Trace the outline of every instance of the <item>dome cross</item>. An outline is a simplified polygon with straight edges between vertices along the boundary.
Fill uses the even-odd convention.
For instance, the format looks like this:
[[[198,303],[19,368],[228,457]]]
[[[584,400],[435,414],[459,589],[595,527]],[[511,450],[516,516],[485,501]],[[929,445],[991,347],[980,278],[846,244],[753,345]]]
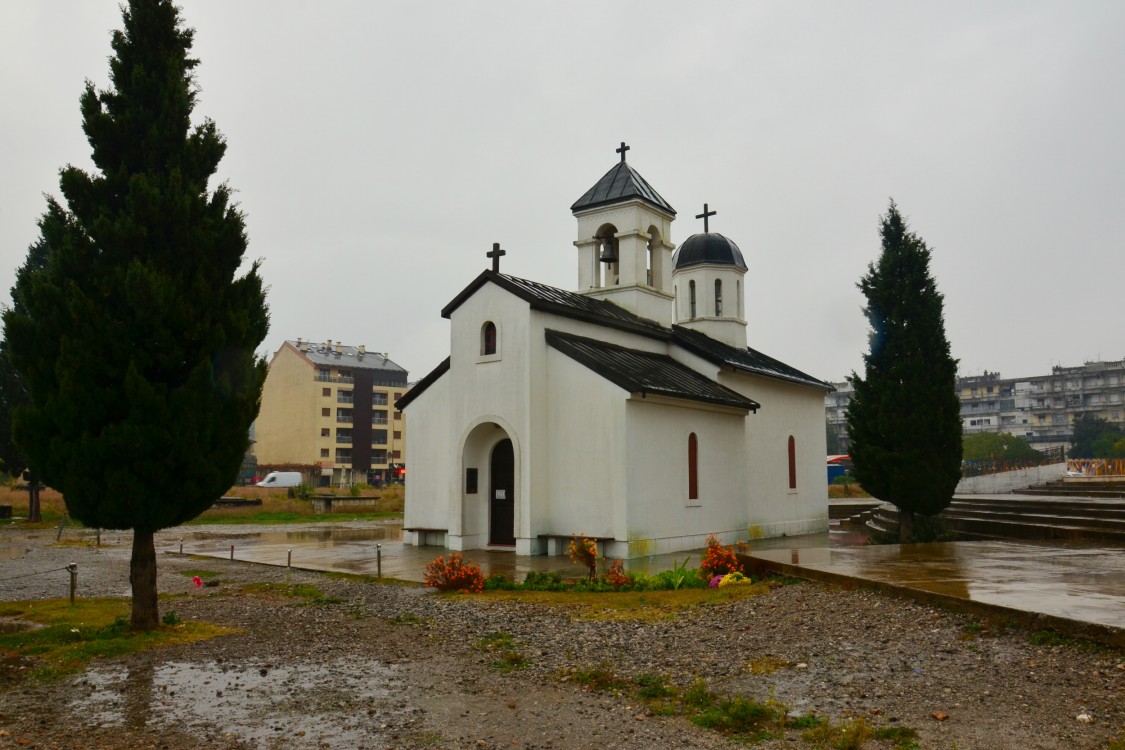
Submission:
[[[704,232],[707,233],[709,232],[708,220],[710,216],[714,216],[717,212],[713,210],[709,211],[707,202],[705,203],[703,209],[703,213],[696,215],[696,219],[702,218],[704,221]]]

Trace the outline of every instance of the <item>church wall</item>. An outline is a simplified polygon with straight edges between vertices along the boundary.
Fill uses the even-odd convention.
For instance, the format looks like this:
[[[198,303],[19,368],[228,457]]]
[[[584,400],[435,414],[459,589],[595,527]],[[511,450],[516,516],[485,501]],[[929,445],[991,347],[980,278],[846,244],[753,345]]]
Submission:
[[[689,408],[632,397],[627,404],[628,477],[627,482],[628,545],[619,550],[621,556],[633,557],[666,553],[702,547],[708,534],[717,532],[724,541],[731,542],[745,536],[747,469],[745,459],[745,421],[753,417],[722,410],[712,410],[702,404],[692,404]],[[688,442],[691,432],[697,435],[698,479],[698,499],[690,499],[688,483]]]
[[[750,464],[749,501],[750,538],[819,532],[827,530],[826,439],[823,412],[823,391],[760,376],[724,374],[720,383],[751,396],[763,405],[747,422],[748,455],[745,460]],[[789,491],[788,438],[791,434],[795,438],[796,458],[796,491]]]
[[[543,451],[538,457],[544,470],[543,495],[549,500],[540,507],[544,514],[537,519],[536,534],[569,535],[577,533],[600,537],[624,537],[624,504],[614,501],[625,496],[624,412],[627,393],[571,358],[548,347],[545,354],[544,402],[546,419],[542,423],[546,438]]]
[[[411,458],[409,479],[406,484],[406,497],[404,513],[404,529],[449,529],[452,500],[458,490],[454,482],[459,469],[454,463],[456,450],[433,450],[434,436],[446,436],[449,432],[449,405],[451,380],[447,372],[406,408],[410,429],[406,434],[407,453]],[[421,539],[417,543],[444,543],[444,537],[440,541]],[[413,532],[406,532],[408,544],[413,541]]]
[[[515,533],[519,547],[527,547],[529,514],[528,505],[532,497],[527,457],[532,448],[529,407],[534,387],[528,388],[531,352],[537,342],[529,342],[529,311],[527,303],[494,285],[486,284],[451,315],[451,367],[445,377],[450,379],[449,420],[446,433],[432,435],[430,439],[450,441],[453,464],[448,472],[457,479],[453,491],[456,505],[451,523],[461,522],[462,549],[487,546],[489,485],[490,479],[488,460],[494,443],[506,436],[512,440],[516,464],[515,481]],[[481,328],[487,320],[497,327],[497,351],[495,355],[481,355]],[[463,476],[466,460],[477,462],[479,489],[475,495],[464,495]],[[474,431],[479,425],[500,424],[505,428],[490,435]]]

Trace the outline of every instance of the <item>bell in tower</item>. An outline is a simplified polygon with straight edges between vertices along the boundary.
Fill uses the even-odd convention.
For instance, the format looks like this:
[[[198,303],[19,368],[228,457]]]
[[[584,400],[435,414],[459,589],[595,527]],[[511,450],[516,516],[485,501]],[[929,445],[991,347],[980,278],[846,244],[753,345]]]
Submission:
[[[579,293],[608,300],[640,316],[670,326],[674,317],[674,304],[671,279],[671,255],[675,247],[669,240],[671,223],[677,213],[626,160],[625,152],[630,148],[623,143],[617,150],[621,159],[570,208],[578,222],[578,238],[575,244],[579,251]]]

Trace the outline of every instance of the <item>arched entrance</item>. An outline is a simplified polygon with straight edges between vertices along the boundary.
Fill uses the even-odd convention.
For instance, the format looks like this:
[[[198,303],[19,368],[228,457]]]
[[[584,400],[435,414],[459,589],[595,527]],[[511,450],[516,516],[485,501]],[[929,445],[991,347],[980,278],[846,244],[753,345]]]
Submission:
[[[506,438],[497,443],[493,448],[490,461],[489,545],[515,545],[514,522],[515,518],[514,465],[514,455],[512,441]]]

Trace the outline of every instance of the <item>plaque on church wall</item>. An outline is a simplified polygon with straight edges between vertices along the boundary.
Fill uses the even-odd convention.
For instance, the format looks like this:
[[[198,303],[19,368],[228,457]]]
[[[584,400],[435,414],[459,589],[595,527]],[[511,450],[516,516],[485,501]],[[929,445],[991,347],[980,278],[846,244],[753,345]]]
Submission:
[[[500,500],[506,500],[506,490],[502,489],[497,489],[495,492],[495,499]]]
[[[466,494],[477,494],[478,490],[478,472],[477,468],[466,468]]]

